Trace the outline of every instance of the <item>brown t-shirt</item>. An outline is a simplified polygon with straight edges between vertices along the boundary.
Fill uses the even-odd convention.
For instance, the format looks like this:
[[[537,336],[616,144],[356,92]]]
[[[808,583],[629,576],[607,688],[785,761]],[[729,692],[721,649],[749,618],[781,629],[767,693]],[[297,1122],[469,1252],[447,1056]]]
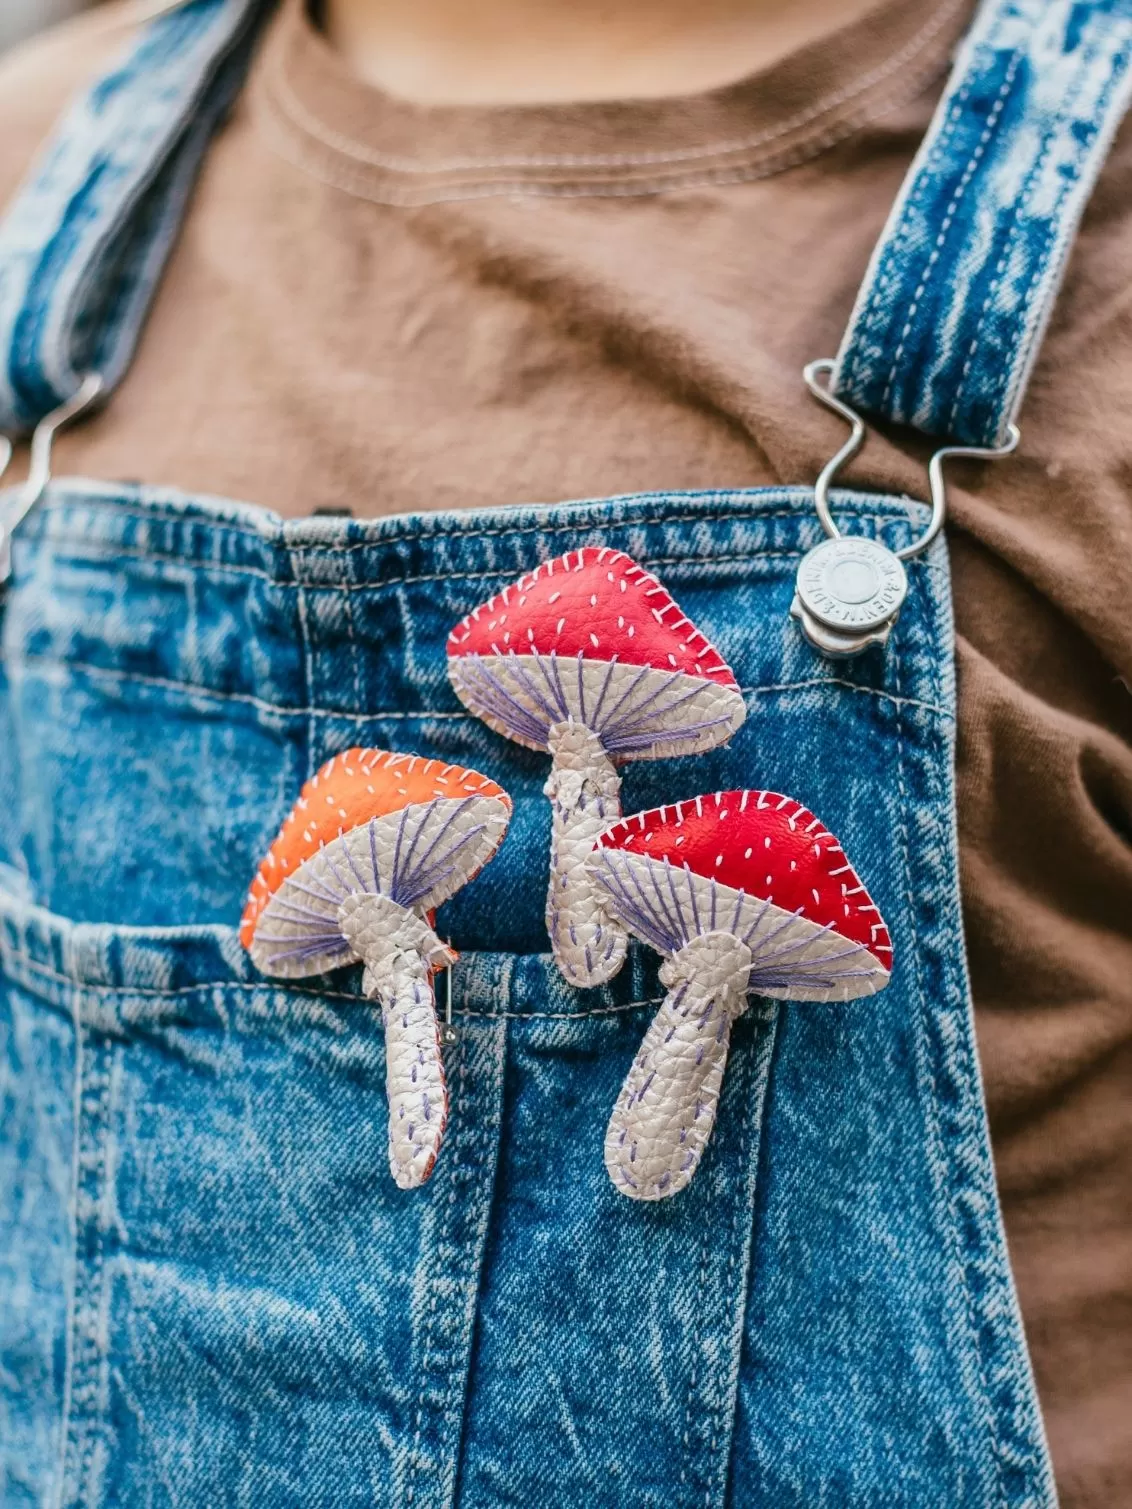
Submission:
[[[289,0],[210,156],[132,370],[109,409],[59,443],[58,469],[237,496],[291,515],[347,504],[360,515],[643,491],[811,480],[844,432],[801,388],[802,363],[834,352],[877,236],[934,106],[968,0],[885,0],[863,20],[734,86],[689,98],[543,107],[420,109],[356,81]],[[959,637],[959,813],[965,912],[979,1039],[1011,1250],[1065,1509],[1132,1505],[1132,489],[1132,132],[1123,132],[1094,194],[1022,415],[1023,447],[1007,464],[953,472],[950,535]],[[67,96],[125,37],[98,18],[38,43],[0,67],[0,200],[10,194]],[[851,474],[863,486],[924,495],[923,450],[876,438]]]

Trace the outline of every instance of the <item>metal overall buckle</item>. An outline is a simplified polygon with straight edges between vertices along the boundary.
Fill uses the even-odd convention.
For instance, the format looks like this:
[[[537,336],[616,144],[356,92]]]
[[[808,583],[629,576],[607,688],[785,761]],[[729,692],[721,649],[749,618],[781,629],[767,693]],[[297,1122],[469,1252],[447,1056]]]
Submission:
[[[33,431],[28,478],[23,487],[15,496],[13,503],[0,517],[0,588],[9,579],[11,572],[11,540],[16,528],[41,499],[51,478],[51,451],[55,434],[72,420],[88,409],[103,394],[104,382],[100,374],[92,373],[86,376],[73,396],[42,419]],[[12,442],[6,437],[0,437],[0,479],[6,470],[13,452]]]
[[[848,405],[833,395],[818,379],[834,370],[834,361],[825,359],[808,363],[802,375],[814,398],[844,419],[852,427],[848,439],[822,469],[813,487],[817,515],[828,538],[805,554],[798,569],[791,615],[797,619],[809,644],[831,658],[850,658],[871,645],[885,645],[907,594],[908,584],[903,563],[923,553],[939,535],[947,515],[943,462],[950,458],[1000,459],[1012,453],[1020,441],[1020,431],[1011,423],[1006,444],[996,448],[948,446],[936,450],[928,464],[932,517],[920,538],[896,552],[872,538],[843,535],[832,518],[828,493],[840,468],[859,452],[868,433],[864,420]]]

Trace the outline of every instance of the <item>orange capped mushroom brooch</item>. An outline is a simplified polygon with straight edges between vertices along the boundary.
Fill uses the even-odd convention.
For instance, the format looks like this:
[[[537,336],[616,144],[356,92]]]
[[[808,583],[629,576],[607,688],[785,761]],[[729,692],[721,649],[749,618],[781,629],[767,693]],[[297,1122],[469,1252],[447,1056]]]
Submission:
[[[592,851],[589,871],[600,894],[628,931],[664,956],[659,978],[668,991],[630,1069],[610,1120],[603,1154],[614,1185],[633,1200],[660,1200],[676,1193],[691,1181],[713,1129],[733,1021],[746,1010],[750,993],[786,1000],[844,1001],[881,991],[891,978],[892,948],[887,926],[834,836],[795,799],[766,791],[733,789],[626,817],[603,834]]]
[[[332,758],[308,781],[254,878],[241,922],[240,939],[255,963],[266,974],[296,979],[362,960],[364,994],[381,1005],[386,1041],[390,1168],[399,1188],[423,1185],[432,1171],[444,1135],[448,1105],[432,980],[457,957],[432,929],[432,912],[476,875],[492,857],[506,833],[512,801],[499,786],[474,771],[435,760],[354,747]]]
[[[626,956],[628,936],[619,918],[605,907],[586,866],[595,839],[621,814],[619,763],[700,753],[727,741],[745,719],[745,703],[729,666],[655,578],[624,553],[607,547],[586,547],[543,564],[472,611],[448,636],[448,664],[451,683],[464,705],[502,736],[551,755],[552,769],[544,790],[552,804],[551,864],[545,919],[555,959],[566,980],[578,987],[598,986],[615,976]]]

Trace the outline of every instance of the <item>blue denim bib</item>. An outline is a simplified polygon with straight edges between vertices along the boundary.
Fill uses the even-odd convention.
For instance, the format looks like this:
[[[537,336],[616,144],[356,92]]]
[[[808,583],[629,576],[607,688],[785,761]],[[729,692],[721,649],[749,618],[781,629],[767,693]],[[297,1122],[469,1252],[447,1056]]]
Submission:
[[[910,596],[885,650],[834,664],[807,647],[788,616],[798,558],[822,537],[808,487],[650,496],[373,521],[282,520],[252,507],[145,487],[56,482],[17,531],[0,632],[0,1504],[14,1505],[451,1506],[1028,1506],[1053,1504],[1052,1481],[998,1214],[966,982],[956,869],[950,604],[943,543],[910,565]],[[539,561],[590,543],[617,546],[660,575],[737,672],[749,717],[726,750],[626,769],[626,812],[704,790],[753,784],[790,792],[840,835],[892,928],[897,969],[883,994],[851,1005],[756,1003],[738,1023],[716,1131],[697,1179],[677,1200],[645,1205],[623,1199],[604,1174],[601,1145],[611,1105],[661,993],[652,956],[641,952],[601,991],[571,991],[551,966],[543,923],[546,759],[498,738],[459,705],[445,677],[445,634],[471,607]],[[462,956],[450,979],[457,1040],[445,1049],[453,1106],[446,1148],[430,1183],[406,1196],[386,1170],[383,1031],[355,970],[287,986],[257,975],[233,932],[248,879],[304,779],[340,748],[362,742],[475,765],[515,796],[513,830],[496,860],[438,916]],[[196,0],[151,26],[129,58],[76,108],[0,236],[1,412],[10,431],[33,424],[97,364],[111,386],[124,368],[211,125],[236,84],[260,6]],[[899,548],[923,526],[923,509],[903,499],[838,493],[842,526]],[[1104,50],[1119,94],[1126,41],[1107,5],[1056,5],[1067,59],[1086,35],[1089,70]],[[891,362],[883,278],[920,279],[898,220],[887,236],[858,318]],[[841,389],[885,413],[850,375],[876,366],[861,338],[841,354]],[[1061,263],[1037,248],[1028,273],[1049,293]],[[1105,124],[1077,169],[1090,182]],[[962,76],[946,96],[932,139],[945,129]],[[906,352],[921,336],[905,300]],[[984,12],[971,45],[1002,19]]]

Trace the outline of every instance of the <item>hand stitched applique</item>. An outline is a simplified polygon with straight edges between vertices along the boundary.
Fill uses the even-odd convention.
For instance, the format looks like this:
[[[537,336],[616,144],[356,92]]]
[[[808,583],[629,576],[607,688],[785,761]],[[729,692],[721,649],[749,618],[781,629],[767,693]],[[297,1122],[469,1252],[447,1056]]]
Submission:
[[[712,1132],[733,1022],[745,1011],[750,993],[787,1000],[848,1000],[881,991],[890,979],[892,948],[888,928],[837,841],[813,814],[792,798],[765,791],[735,789],[636,814],[608,829],[593,848],[589,873],[627,930],[665,956],[659,975],[668,992],[642,1043],[611,1116],[604,1145],[605,1165],[616,1187],[632,1199],[655,1200],[672,1196],[690,1182]]]
[[[625,959],[628,936],[616,915],[608,911],[586,868],[595,839],[621,814],[619,763],[699,753],[727,741],[745,719],[745,704],[729,666],[655,578],[618,550],[589,546],[546,563],[476,608],[453,630],[448,641],[449,676],[460,700],[499,734],[552,756],[552,771],[544,789],[553,806],[550,876],[545,920],[556,962],[569,983],[583,987],[600,985],[615,976]]]
[[[296,979],[362,960],[364,994],[381,1004],[386,1044],[390,1169],[399,1188],[421,1186],[431,1174],[446,1128],[448,1100],[434,1000],[433,975],[453,963],[457,955],[432,931],[433,912],[479,872],[500,845],[510,820],[512,801],[500,787],[475,771],[427,758],[354,747],[332,758],[308,781],[254,878],[241,922],[240,939],[257,966],[267,974]]]

